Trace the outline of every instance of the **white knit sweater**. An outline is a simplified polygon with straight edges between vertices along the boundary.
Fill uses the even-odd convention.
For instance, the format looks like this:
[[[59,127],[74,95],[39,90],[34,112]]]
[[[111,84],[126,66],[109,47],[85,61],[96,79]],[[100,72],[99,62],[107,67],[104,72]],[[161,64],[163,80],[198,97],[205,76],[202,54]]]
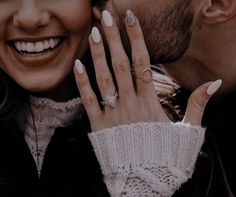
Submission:
[[[147,123],[141,123],[125,125],[121,125],[117,127],[106,129],[92,133],[89,135],[102,170],[105,177],[105,181],[111,196],[118,197],[142,196],[153,197],[170,196],[185,182],[191,177],[197,157],[203,142],[205,130],[202,128],[180,123],[158,123],[151,122]]]
[[[117,127],[109,128],[89,134],[96,155],[104,175],[104,180],[112,197],[130,197],[134,196],[163,197],[171,196],[179,187],[191,177],[198,154],[204,140],[205,129],[181,123],[143,122],[133,124],[121,125]],[[27,110],[18,119],[21,127],[26,133],[25,137],[38,168],[39,174],[41,169],[44,155],[48,144],[54,132],[55,128],[66,126],[72,123],[81,106],[81,103],[79,98],[63,103],[60,103],[47,99],[31,97],[31,107],[34,114],[36,114],[34,120],[38,136],[36,140],[33,121]]]

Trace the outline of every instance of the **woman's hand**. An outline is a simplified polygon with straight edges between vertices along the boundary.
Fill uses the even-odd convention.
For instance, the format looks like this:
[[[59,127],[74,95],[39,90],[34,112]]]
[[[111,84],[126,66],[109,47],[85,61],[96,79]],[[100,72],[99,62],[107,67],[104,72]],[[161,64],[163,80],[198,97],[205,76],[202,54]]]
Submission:
[[[102,16],[102,23],[111,55],[112,65],[118,87],[118,90],[116,90],[112,76],[107,64],[104,48],[101,35],[96,27],[93,28],[89,41],[90,46],[95,68],[97,82],[105,105],[103,110],[101,109],[95,94],[91,87],[85,68],[78,59],[75,64],[75,74],[76,80],[84,106],[88,114],[91,123],[92,131],[96,131],[124,124],[143,122],[170,122],[168,118],[160,104],[152,82],[152,75],[150,71],[150,60],[143,36],[141,28],[137,19],[131,11],[127,11],[126,22],[126,28],[130,41],[132,52],[132,62],[129,61],[122,44],[118,28],[114,19],[108,11],[103,11]],[[221,79],[213,83],[209,82],[204,84],[194,91],[189,100],[187,110],[183,122],[195,125],[201,125],[201,120],[205,106],[210,97],[221,85]],[[131,63],[135,71],[135,84],[131,72]]]

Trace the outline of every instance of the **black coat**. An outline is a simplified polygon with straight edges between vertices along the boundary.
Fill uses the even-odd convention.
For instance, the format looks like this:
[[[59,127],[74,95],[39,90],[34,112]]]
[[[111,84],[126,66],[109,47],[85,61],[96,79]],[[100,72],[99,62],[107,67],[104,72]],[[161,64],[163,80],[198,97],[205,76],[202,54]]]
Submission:
[[[235,137],[236,128],[235,124],[236,118],[235,114],[236,108],[236,91],[217,100],[211,100],[208,104],[205,111],[202,123],[207,128],[205,140],[201,153],[198,158],[193,176],[193,178],[183,185],[179,191],[177,191],[174,197],[222,197],[231,197],[236,196],[236,162],[235,158],[236,144]],[[181,90],[175,101],[184,109],[186,108],[186,104],[190,93],[185,90]]]
[[[46,151],[42,168],[41,178],[38,177],[36,165],[29,149],[25,141],[23,132],[20,131],[16,123],[12,122],[2,125],[0,131],[0,197],[74,197],[104,197],[109,196],[104,183],[100,168],[87,136],[88,126],[87,128],[88,122],[87,118],[83,118],[80,122],[68,128],[57,128],[54,135],[51,140]]]

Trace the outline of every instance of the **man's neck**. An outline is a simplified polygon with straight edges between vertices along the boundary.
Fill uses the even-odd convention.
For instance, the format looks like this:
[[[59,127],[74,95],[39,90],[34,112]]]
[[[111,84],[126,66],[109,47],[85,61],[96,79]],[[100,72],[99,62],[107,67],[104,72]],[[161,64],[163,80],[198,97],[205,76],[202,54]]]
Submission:
[[[207,32],[201,32],[201,34],[197,33],[193,34],[193,38],[189,48],[182,58],[172,63],[165,65],[164,66],[168,73],[182,85],[188,89],[193,90],[204,82],[217,80],[218,79],[223,79],[223,85],[221,89],[221,93],[235,90],[236,84],[236,43],[235,34],[231,31],[225,31],[216,28],[215,31],[219,31],[219,33]]]

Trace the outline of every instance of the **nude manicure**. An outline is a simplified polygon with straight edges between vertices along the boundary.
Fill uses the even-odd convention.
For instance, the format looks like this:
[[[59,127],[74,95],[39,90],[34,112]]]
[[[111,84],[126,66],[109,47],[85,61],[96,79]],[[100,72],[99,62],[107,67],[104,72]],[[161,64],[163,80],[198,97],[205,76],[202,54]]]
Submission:
[[[131,10],[127,10],[126,13],[126,21],[128,25],[128,26],[132,27],[136,25],[136,22],[134,14]]]
[[[79,74],[82,74],[84,71],[83,66],[80,60],[76,59],[75,64],[76,69]]]
[[[98,44],[101,40],[101,35],[97,27],[93,27],[92,29],[91,36],[92,34],[92,39],[95,44]]]
[[[214,94],[220,87],[222,84],[222,80],[220,79],[218,80],[217,80],[211,83],[208,88],[207,90],[207,94],[210,96]]]
[[[109,11],[105,10],[102,12],[102,18],[104,23],[106,27],[112,27],[113,25],[113,20],[111,15]]]

